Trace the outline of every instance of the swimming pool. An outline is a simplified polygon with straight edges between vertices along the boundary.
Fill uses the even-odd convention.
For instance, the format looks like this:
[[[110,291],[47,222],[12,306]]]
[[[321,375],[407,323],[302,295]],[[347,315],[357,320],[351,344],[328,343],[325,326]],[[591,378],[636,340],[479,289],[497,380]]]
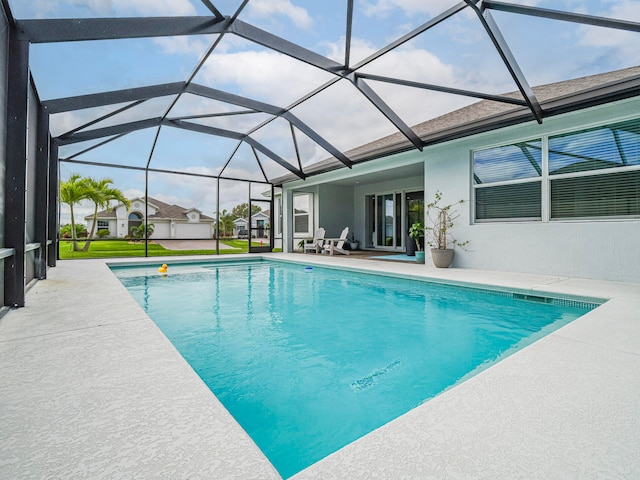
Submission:
[[[169,276],[159,275],[155,267],[115,268],[117,276],[284,477],[288,477],[530,343],[586,313],[596,305],[575,300],[557,300],[511,293],[446,286],[422,281],[268,261],[171,266]]]

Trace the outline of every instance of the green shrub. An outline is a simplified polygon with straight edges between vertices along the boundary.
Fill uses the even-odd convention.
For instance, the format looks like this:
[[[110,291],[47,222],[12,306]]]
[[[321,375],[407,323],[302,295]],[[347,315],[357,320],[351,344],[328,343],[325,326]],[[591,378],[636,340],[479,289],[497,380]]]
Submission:
[[[132,229],[131,233],[134,239],[137,240],[145,238],[145,225],[144,223]],[[150,224],[146,225],[146,235],[148,239],[153,233],[154,231],[154,224]]]
[[[84,224],[76,224],[75,226],[76,234],[76,238],[82,238],[87,236],[87,232],[86,228]],[[60,228],[60,234],[61,238],[71,238],[71,224],[66,224]]]
[[[108,237],[110,233],[108,229],[99,229],[96,234],[98,238],[104,238]]]

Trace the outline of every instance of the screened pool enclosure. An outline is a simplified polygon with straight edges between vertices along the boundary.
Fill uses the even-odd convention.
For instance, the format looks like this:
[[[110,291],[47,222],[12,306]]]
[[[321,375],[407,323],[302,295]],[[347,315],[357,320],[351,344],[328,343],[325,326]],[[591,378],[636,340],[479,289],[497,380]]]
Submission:
[[[132,225],[155,223],[154,240],[218,240],[230,230],[233,237],[246,229],[250,251],[270,251],[289,235],[286,220],[296,214],[278,201],[282,184],[441,142],[532,120],[542,124],[544,118],[639,95],[640,77],[621,78],[586,95],[542,104],[532,87],[638,65],[639,9],[633,2],[586,1],[575,11],[571,2],[503,2],[484,0],[410,2],[227,0],[176,0],[169,2],[99,2],[81,1],[37,2],[2,0],[1,70],[0,175],[4,193],[0,208],[0,288],[4,307],[23,307],[26,287],[33,280],[46,278],[47,268],[56,266],[61,226],[69,222],[70,209],[58,199],[58,185],[73,176],[106,179],[139,209],[115,215],[115,203],[101,204],[96,215],[91,203],[76,204],[75,223],[92,223],[117,238],[129,235]],[[478,152],[476,190],[495,203],[479,214],[491,219],[503,214],[501,191],[524,197],[522,216],[537,216],[540,179],[564,168],[560,158],[544,173],[537,158],[543,146],[534,143],[513,146],[525,156],[526,179],[501,184],[496,152]],[[510,115],[460,123],[457,128],[423,132],[419,125],[481,100]],[[225,225],[234,207],[246,204],[248,213]],[[572,186],[552,181],[551,188],[590,188],[579,179]],[[568,138],[558,138],[545,147],[549,155]],[[570,206],[559,203],[554,214],[565,214]],[[624,125],[612,129],[624,135]],[[148,234],[142,239],[147,254]]]

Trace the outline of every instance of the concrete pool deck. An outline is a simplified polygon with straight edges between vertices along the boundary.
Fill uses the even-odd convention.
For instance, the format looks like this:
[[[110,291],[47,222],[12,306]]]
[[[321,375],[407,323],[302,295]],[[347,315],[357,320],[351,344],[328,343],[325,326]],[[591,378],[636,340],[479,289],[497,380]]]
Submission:
[[[113,275],[103,260],[62,261],[28,291],[26,307],[8,312],[0,322],[0,478],[270,479],[280,477],[263,455]],[[488,479],[539,478],[640,478],[640,285],[536,275],[457,269],[442,270],[410,263],[322,255],[268,254],[262,257],[440,279],[446,281],[514,288],[536,293],[576,295],[611,299],[602,306],[295,475],[294,479],[359,478],[484,478]],[[191,257],[142,259],[151,264],[189,261]],[[222,257],[194,257],[198,262]]]

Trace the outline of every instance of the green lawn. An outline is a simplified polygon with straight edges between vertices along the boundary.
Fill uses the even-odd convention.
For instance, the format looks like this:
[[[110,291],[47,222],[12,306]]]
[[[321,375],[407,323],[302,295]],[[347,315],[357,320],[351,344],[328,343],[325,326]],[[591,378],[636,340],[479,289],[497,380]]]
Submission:
[[[127,240],[93,240],[90,245],[88,252],[79,251],[74,253],[72,243],[73,242],[64,240],[60,242],[60,259],[96,258],[123,257],[143,257],[145,254],[145,247],[144,242],[136,243],[131,243]],[[212,255],[216,254],[216,250],[169,250],[155,243],[149,243],[148,248],[148,256],[196,255]],[[248,242],[245,240],[226,240],[220,242],[234,249],[221,249],[219,254],[235,254],[248,252]],[[83,248],[84,242],[79,242],[79,247]],[[259,243],[254,243],[253,246],[259,246]]]

